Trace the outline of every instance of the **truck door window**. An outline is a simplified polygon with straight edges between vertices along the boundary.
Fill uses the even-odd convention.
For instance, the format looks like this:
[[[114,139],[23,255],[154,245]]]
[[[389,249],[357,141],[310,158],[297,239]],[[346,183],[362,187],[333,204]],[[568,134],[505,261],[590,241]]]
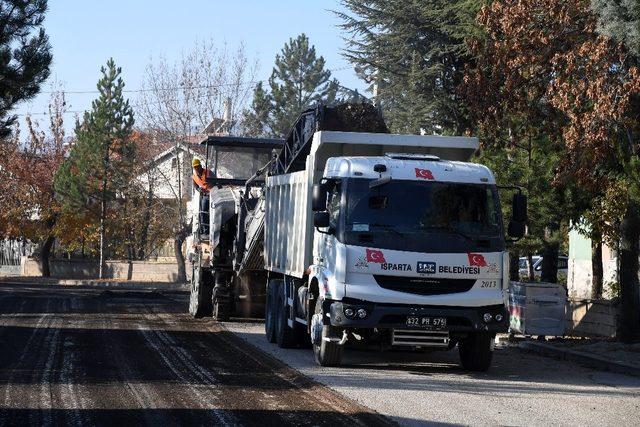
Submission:
[[[330,224],[335,228],[337,228],[339,222],[340,205],[341,197],[340,184],[336,183],[329,192],[327,202],[327,208],[330,215]]]

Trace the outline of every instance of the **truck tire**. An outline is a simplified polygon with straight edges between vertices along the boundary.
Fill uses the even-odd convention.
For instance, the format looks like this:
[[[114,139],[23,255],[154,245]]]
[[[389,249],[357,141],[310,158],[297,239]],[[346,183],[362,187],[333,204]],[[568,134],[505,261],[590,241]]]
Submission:
[[[342,361],[344,346],[335,342],[324,340],[329,337],[332,326],[323,324],[320,343],[313,343],[313,349],[316,361],[320,366],[327,367],[335,367],[340,365]],[[319,299],[315,307],[315,313],[314,318],[318,319],[318,315],[322,320],[322,304]]]
[[[276,342],[275,326],[276,312],[276,300],[278,285],[276,280],[269,280],[267,284],[266,300],[265,315],[265,334],[268,342],[272,343]]]
[[[307,331],[307,326],[296,323],[295,327],[296,342],[299,348],[308,349],[312,348],[311,338]]]
[[[226,282],[225,281],[225,276],[218,272],[219,273],[214,273],[215,283],[212,294],[212,316],[217,321],[228,321],[231,316],[233,309],[232,305],[233,301]]]
[[[214,297],[213,300],[212,316],[215,320],[220,322],[229,320],[231,313],[230,315],[231,309],[230,311],[229,303],[226,299],[218,297]]]
[[[195,318],[200,318],[210,316],[212,315],[212,297],[213,285],[206,280],[206,274],[200,266],[195,263],[192,270],[191,289],[190,296],[189,313]]]
[[[491,364],[493,352],[493,343],[494,335],[490,333],[473,333],[466,338],[459,341],[458,344],[460,357],[463,368],[470,371],[483,372],[488,370]]]
[[[275,318],[275,328],[276,342],[280,348],[293,348],[297,345],[295,330],[288,325],[288,311],[286,305],[285,307],[286,301],[284,286],[284,281],[278,280],[276,305],[275,310],[276,315]]]

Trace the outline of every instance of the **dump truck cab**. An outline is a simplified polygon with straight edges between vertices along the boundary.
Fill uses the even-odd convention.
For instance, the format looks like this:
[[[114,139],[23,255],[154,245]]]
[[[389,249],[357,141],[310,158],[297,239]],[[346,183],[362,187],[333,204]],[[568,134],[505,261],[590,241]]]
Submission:
[[[508,282],[508,258],[497,185],[490,170],[482,165],[441,159],[434,155],[390,153],[384,156],[329,158],[316,194],[314,222],[316,226],[311,280],[324,285],[319,288],[319,296],[328,307],[328,320],[334,327],[389,329],[391,344],[434,345],[449,346],[450,340],[462,337],[470,331],[506,332],[508,325],[506,309]]]

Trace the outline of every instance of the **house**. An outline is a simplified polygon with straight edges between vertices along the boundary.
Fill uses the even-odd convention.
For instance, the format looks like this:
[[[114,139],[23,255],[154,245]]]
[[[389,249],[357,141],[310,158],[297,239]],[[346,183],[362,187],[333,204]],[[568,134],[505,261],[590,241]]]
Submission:
[[[192,136],[176,143],[169,142],[161,143],[154,143],[157,153],[150,158],[146,166],[136,179],[145,187],[152,185],[155,198],[168,201],[175,200],[179,197],[186,201],[190,200],[192,195],[192,173],[191,162],[194,156],[204,159],[206,150],[199,143],[203,136]],[[179,171],[182,176],[178,177]]]

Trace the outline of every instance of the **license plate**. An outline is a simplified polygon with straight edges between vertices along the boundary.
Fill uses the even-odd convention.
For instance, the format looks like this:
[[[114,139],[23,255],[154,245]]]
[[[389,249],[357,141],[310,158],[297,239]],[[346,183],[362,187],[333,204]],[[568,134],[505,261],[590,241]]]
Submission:
[[[413,316],[408,316],[406,319],[406,326],[413,328],[438,329],[442,329],[446,328],[447,324],[447,319],[443,317],[435,317]]]

